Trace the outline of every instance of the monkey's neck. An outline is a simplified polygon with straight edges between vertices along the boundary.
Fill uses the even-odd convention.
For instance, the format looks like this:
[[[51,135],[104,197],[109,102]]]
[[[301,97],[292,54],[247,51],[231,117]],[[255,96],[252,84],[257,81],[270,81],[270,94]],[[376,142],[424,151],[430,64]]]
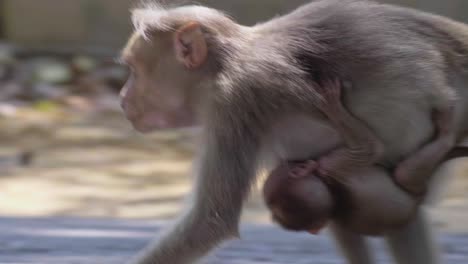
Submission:
[[[264,41],[261,35],[247,38],[241,43],[226,47],[224,54],[227,54],[214,82],[207,83],[207,97],[210,103],[204,104],[207,108],[202,112],[205,118],[203,122],[209,123],[213,120],[222,120],[220,124],[232,122],[229,127],[238,129],[247,127],[254,130],[252,134],[260,130],[267,129],[277,116],[288,112],[309,111],[315,111],[314,104],[319,99],[313,89],[310,79],[306,78],[306,73],[299,66],[289,51],[285,51],[270,41]]]

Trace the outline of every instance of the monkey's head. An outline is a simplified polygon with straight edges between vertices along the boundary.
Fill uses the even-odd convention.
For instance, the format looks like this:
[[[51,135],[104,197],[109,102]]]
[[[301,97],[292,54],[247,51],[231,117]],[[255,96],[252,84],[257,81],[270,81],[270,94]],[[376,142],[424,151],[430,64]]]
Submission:
[[[271,212],[273,220],[287,230],[298,231],[306,231],[316,235],[326,225],[332,214],[334,207],[334,202],[333,197],[328,187],[320,178],[315,175],[310,175],[298,178],[290,176],[291,166],[287,163],[279,166],[270,174],[264,186],[263,191],[264,198],[267,206]]]
[[[206,85],[216,73],[217,66],[215,61],[219,37],[231,34],[238,25],[216,10],[203,7],[186,6],[167,10],[162,8],[144,9],[133,11],[133,19],[136,30],[128,42],[121,55],[122,62],[128,65],[131,70],[131,76],[121,92],[121,104],[127,117],[132,123],[136,129],[142,132],[149,132],[156,129],[175,128],[195,125],[199,108],[210,95]]]

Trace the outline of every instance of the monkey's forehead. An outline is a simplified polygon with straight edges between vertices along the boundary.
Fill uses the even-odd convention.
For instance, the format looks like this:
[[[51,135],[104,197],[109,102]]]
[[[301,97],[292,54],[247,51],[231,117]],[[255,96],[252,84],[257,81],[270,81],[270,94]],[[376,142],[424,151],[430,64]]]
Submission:
[[[141,45],[140,42],[141,42],[143,38],[139,34],[135,33],[130,37],[130,38],[121,53],[121,60],[127,63],[128,63],[136,58],[134,58],[136,52]]]
[[[226,20],[228,17],[223,13],[215,9],[209,8],[207,7],[191,5],[172,8],[166,8],[160,5],[155,5],[144,8],[136,9],[132,11],[132,21],[136,31],[137,32],[144,36],[148,30],[170,31],[174,30],[180,26],[190,22],[198,22],[202,24],[208,24],[213,21]]]
[[[132,62],[143,62],[149,60],[155,60],[158,58],[160,51],[161,40],[157,38],[153,38],[149,40],[137,33],[134,33],[130,38],[127,43],[127,44],[122,51],[120,55],[121,60],[126,63],[133,64]]]

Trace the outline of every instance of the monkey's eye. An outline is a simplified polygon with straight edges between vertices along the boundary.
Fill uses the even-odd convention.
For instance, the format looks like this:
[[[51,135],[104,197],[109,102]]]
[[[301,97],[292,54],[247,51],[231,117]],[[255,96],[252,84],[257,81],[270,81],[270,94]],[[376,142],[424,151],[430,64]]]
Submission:
[[[114,61],[115,63],[120,65],[123,66],[127,67],[130,72],[134,74],[136,73],[135,68],[133,65],[124,59],[122,58],[115,58]]]

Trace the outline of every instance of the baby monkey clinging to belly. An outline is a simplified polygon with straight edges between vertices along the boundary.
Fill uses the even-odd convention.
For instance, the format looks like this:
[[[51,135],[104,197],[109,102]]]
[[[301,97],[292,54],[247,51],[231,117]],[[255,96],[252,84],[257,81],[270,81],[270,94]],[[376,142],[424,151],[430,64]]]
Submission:
[[[341,100],[342,83],[336,80],[327,80],[317,89],[324,99],[319,109],[327,116],[344,141],[344,146],[337,149],[317,160],[295,161],[284,162],[271,173],[264,186],[264,198],[274,220],[286,229],[298,231],[307,231],[315,234],[323,228],[330,219],[336,221],[358,233],[368,235],[378,235],[404,225],[411,219],[422,199],[432,172],[426,171],[428,164],[435,167],[453,143],[453,108],[444,110],[434,109],[434,123],[437,133],[434,139],[402,162],[392,174],[387,168],[376,165],[383,151],[383,145],[371,129],[364,123],[356,118],[346,109]],[[398,168],[418,172],[413,174],[400,173]]]

